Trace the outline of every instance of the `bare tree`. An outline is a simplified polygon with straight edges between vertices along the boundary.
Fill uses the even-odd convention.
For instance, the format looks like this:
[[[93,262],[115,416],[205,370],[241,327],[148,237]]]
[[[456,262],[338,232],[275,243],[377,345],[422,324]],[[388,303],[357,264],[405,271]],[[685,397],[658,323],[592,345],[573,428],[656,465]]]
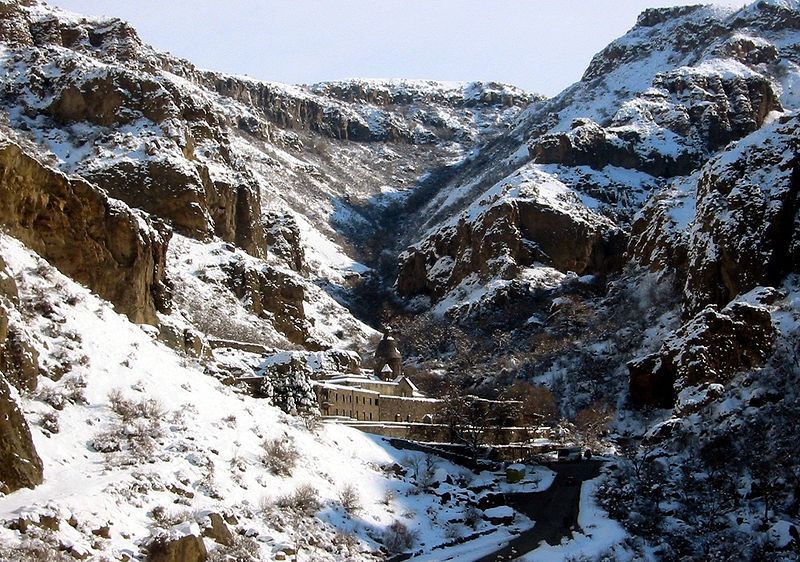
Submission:
[[[558,413],[554,396],[550,390],[542,386],[535,386],[526,381],[519,380],[502,393],[501,397],[506,400],[517,402],[517,422],[521,425],[529,425],[544,421],[556,419]]]

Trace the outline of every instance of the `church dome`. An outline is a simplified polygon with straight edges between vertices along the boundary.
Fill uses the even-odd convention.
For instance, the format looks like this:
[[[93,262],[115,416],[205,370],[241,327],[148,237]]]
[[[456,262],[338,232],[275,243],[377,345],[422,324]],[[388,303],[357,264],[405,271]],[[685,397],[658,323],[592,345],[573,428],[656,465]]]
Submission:
[[[374,356],[377,359],[400,359],[401,355],[394,338],[387,333],[377,346]]]

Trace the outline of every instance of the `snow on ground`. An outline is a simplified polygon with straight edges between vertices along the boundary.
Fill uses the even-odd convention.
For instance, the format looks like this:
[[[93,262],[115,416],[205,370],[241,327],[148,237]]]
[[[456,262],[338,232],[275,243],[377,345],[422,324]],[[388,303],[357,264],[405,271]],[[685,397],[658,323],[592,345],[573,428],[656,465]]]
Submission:
[[[22,406],[31,425],[34,441],[45,467],[45,483],[33,490],[23,490],[0,498],[0,520],[15,520],[53,513],[61,522],[53,540],[72,546],[75,552],[120,557],[136,555],[151,536],[163,532],[174,535],[191,531],[206,512],[236,516],[234,530],[251,536],[267,560],[280,545],[313,542],[305,548],[312,560],[370,560],[388,527],[397,519],[418,536],[418,547],[428,548],[464,531],[445,524],[463,517],[463,505],[420,490],[415,478],[397,476],[381,467],[394,465],[424,466],[427,458],[420,453],[400,452],[379,439],[339,425],[325,425],[312,432],[302,422],[203,373],[201,365],[179,355],[152,339],[153,328],[143,329],[114,312],[109,305],[53,269],[11,237],[1,235],[0,249],[19,285],[22,316],[44,366],[61,365],[65,371],[59,382],[41,377],[39,392],[23,397]],[[281,507],[281,498],[308,484],[321,504],[317,517],[287,523],[292,508]],[[265,468],[263,459],[269,455],[262,443],[272,440],[288,444],[299,452],[296,464],[288,476],[278,476]],[[348,485],[354,489],[361,509],[348,514],[341,505],[340,492]],[[472,473],[443,460],[435,465],[458,481],[469,481]],[[62,410],[52,408],[52,398],[68,388],[77,389]],[[21,541],[19,532],[0,529],[0,543]],[[145,413],[126,420],[120,412],[126,404]],[[106,524],[110,528],[108,540],[90,533]],[[58,431],[45,429],[47,416],[57,418]],[[335,538],[339,532],[354,537],[351,546]],[[48,315],[35,314],[30,307],[46,305]],[[438,489],[456,491],[454,486],[443,484]]]
[[[302,285],[304,289],[303,305],[305,316],[314,320],[309,333],[318,340],[337,347],[361,346],[370,338],[378,335],[375,331],[353,317],[346,308],[337,302],[312,280],[283,267],[275,259],[270,266],[230,244],[218,240],[206,243],[175,234],[171,240],[168,251],[168,271],[176,286],[175,299],[183,312],[191,317],[187,319],[204,333],[227,339],[267,344],[285,349],[294,347],[273,326],[268,318],[262,318],[252,313],[247,303],[238,300],[230,289],[231,281],[225,268],[235,261],[244,261],[251,269],[274,268],[289,279]],[[209,309],[204,303],[216,302],[214,309]]]
[[[581,557],[588,559],[595,559],[602,555],[610,556],[612,560],[621,561],[633,560],[633,556],[624,548],[622,544],[627,534],[619,523],[610,519],[605,511],[596,504],[594,494],[599,482],[599,478],[583,482],[581,489],[580,510],[578,518],[578,524],[582,531],[573,533],[572,537],[556,547],[544,543],[538,548],[518,560],[525,562],[564,562]]]

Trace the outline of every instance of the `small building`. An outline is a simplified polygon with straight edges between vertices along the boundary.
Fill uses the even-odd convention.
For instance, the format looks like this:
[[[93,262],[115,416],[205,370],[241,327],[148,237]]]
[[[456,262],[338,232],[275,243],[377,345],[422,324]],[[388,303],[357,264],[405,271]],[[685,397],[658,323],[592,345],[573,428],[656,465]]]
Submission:
[[[388,327],[384,330],[383,338],[379,343],[374,354],[374,376],[388,380],[401,376],[402,366],[402,356],[397,346],[397,342],[392,335],[392,329]],[[389,366],[389,370],[384,369]]]

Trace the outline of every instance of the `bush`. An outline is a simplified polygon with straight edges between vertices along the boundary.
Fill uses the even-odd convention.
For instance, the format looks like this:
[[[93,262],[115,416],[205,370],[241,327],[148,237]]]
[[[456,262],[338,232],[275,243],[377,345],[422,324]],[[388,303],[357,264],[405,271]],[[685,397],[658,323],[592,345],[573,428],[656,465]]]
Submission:
[[[386,490],[386,491],[381,499],[381,503],[388,506],[395,500],[396,496],[394,491],[392,490]]]
[[[158,400],[152,398],[139,401],[126,398],[119,389],[114,389],[108,394],[109,404],[112,411],[119,416],[123,424],[129,424],[139,420],[146,420],[152,422],[159,422],[166,415],[166,411]]]
[[[358,492],[352,484],[346,484],[339,493],[339,499],[346,513],[353,515],[361,511],[362,507]]]
[[[74,558],[61,551],[57,548],[38,541],[27,541],[26,543],[15,546],[8,546],[0,545],[0,560],[19,562],[74,562]]]
[[[52,434],[58,433],[60,429],[57,413],[53,412],[47,412],[41,416],[40,423],[41,427]]]
[[[274,474],[278,476],[290,476],[299,456],[299,453],[290,437],[283,438],[265,439],[262,444],[263,452],[261,458],[262,463]]]
[[[76,376],[63,379],[60,385],[43,387],[37,393],[35,397],[36,399],[45,403],[57,410],[63,410],[66,405],[71,404],[86,404],[87,402],[84,394],[84,390],[86,386],[85,380],[81,377]]]
[[[409,530],[405,524],[395,519],[394,522],[384,531],[383,540],[383,544],[390,553],[398,553],[405,552],[412,548],[417,540],[417,536],[415,532]]]
[[[118,420],[104,431],[97,434],[91,441],[91,445],[95,450],[106,453],[120,452],[124,451],[128,453],[128,462],[133,463],[142,462],[151,457],[156,448],[156,440],[163,435],[161,420],[167,414],[161,403],[154,399],[144,399],[140,401],[125,398],[119,389],[114,389],[108,395],[110,409],[118,416]]]
[[[473,505],[469,505],[465,510],[464,515],[464,523],[468,526],[475,530],[478,526],[482,518],[481,512],[477,507]]]
[[[299,514],[310,516],[320,509],[321,505],[318,498],[318,491],[312,486],[308,484],[302,484],[291,494],[281,496],[276,502],[279,508],[289,509]]]

